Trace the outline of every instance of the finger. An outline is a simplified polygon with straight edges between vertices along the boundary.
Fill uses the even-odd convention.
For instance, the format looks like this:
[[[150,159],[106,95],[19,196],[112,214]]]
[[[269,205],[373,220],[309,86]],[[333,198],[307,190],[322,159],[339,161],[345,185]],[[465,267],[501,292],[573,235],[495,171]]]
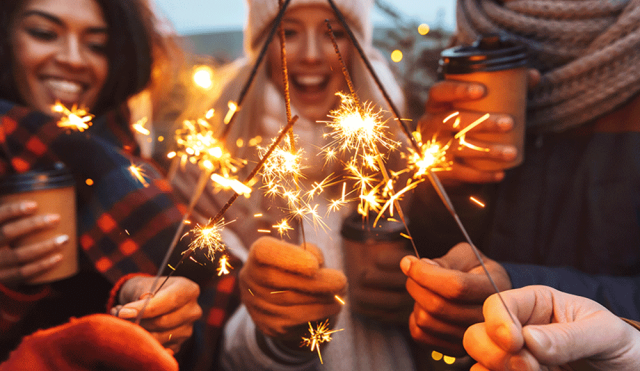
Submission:
[[[443,130],[454,132],[459,136],[464,136],[468,137],[475,133],[508,133],[513,129],[514,125],[513,118],[509,115],[497,113],[487,113],[467,111],[456,111],[458,115],[452,115],[456,112],[453,112],[443,120]]]
[[[415,293],[419,293],[419,288],[424,288],[445,299],[459,302],[476,303],[482,303],[489,296],[494,293],[493,287],[487,277],[483,274],[468,273],[453,269],[444,268],[427,259],[418,260],[416,257],[408,256],[403,259],[402,264],[403,272],[410,278],[407,282],[407,289],[411,288]],[[409,291],[415,299],[417,297],[410,291]]]
[[[0,266],[10,266],[21,265],[41,258],[48,255],[57,250],[63,245],[69,241],[69,235],[61,235],[56,237],[40,242],[29,245],[12,248],[0,248]]]
[[[446,268],[464,272],[468,272],[479,265],[479,261],[472,248],[468,243],[459,243],[452,247],[444,256],[432,260],[438,264],[438,265]],[[483,259],[486,257],[479,251],[478,252]]]
[[[302,249],[311,253],[315,256],[318,261],[319,266],[322,267],[324,264],[324,257],[322,252],[315,244],[311,243],[306,243],[302,248]]]
[[[470,324],[461,320],[457,321],[454,317],[452,323],[434,316],[422,307],[419,303],[415,303],[414,306],[412,315],[417,326],[421,328],[423,331],[439,338],[446,339],[450,341],[461,341],[465,331]]]
[[[326,294],[334,295],[343,291],[347,284],[347,279],[343,272],[337,270],[325,268],[319,269],[313,277],[308,277],[281,271],[280,269],[269,267],[265,267],[257,269],[250,269],[253,267],[247,267],[241,270],[240,277],[241,280],[254,283],[251,285],[259,285],[264,287],[271,291],[280,291],[291,290],[311,295]]]
[[[336,315],[342,310],[343,306],[338,304],[326,305],[302,305],[294,307],[281,307],[262,302],[260,303],[252,303],[249,305],[245,304],[256,326],[266,335],[274,337],[287,337],[293,333],[298,333],[300,329],[307,328],[308,322],[315,323]]]
[[[274,290],[249,282],[241,282],[241,295],[246,296],[250,295],[261,299],[271,303],[283,306],[292,306],[304,304],[330,304],[336,301],[335,294],[313,294],[313,295],[292,290]],[[343,290],[342,293],[347,290]]]
[[[193,282],[183,277],[170,277],[167,284],[163,287],[149,300],[144,312],[143,318],[152,318],[173,312],[188,304],[196,301],[199,294],[199,286]],[[144,306],[147,301],[146,297],[148,291],[138,289],[139,299],[125,304],[123,309],[135,310],[137,314]],[[122,309],[120,317],[125,319]],[[129,316],[134,311],[128,311],[126,312]],[[154,279],[150,278],[145,281],[150,282]],[[145,291],[141,294],[139,291]]]
[[[298,246],[281,241],[271,237],[261,237],[253,244],[251,248],[249,259],[254,261],[258,264],[273,267],[285,271],[309,277],[313,276],[318,271],[320,264],[317,258],[312,252],[304,250]]]
[[[468,101],[482,98],[486,93],[486,89],[483,84],[472,82],[467,82],[452,80],[443,80],[433,85],[430,90],[427,104],[428,106],[430,102],[439,104],[444,103],[450,103],[456,101],[463,100]]]
[[[540,83],[541,79],[541,72],[536,69],[529,69],[528,72],[528,87],[529,89],[533,89],[535,87]]]
[[[17,238],[39,230],[52,227],[58,224],[60,220],[60,215],[56,214],[47,214],[45,215],[39,215],[23,218],[16,221],[5,224],[0,228],[0,236],[4,238],[4,244]]]
[[[417,305],[418,305],[432,316],[441,320],[453,323],[458,323],[465,326],[475,323],[483,321],[482,312],[482,300],[476,304],[472,303],[465,303],[461,301],[455,301],[441,296],[436,293],[425,288],[418,284],[412,279],[408,279],[406,284],[407,290],[411,296],[415,299]]]
[[[0,223],[3,223],[9,220],[14,219],[19,217],[33,214],[37,209],[37,203],[33,201],[24,201],[20,202],[13,202],[0,205]]]
[[[193,326],[183,326],[181,327],[172,329],[165,331],[150,331],[149,333],[161,344],[166,348],[170,349],[172,352],[177,353],[180,349],[182,344],[192,336],[193,332]]]
[[[509,370],[536,371],[540,369],[539,364],[531,354],[524,349],[520,349],[512,353],[506,351],[492,341],[491,337],[487,334],[487,330],[484,323],[479,323],[469,327],[469,329],[465,332],[463,342],[464,348],[471,357],[488,369],[493,370]]]
[[[202,310],[198,304],[194,301],[192,304],[183,306],[172,312],[153,318],[146,317],[146,311],[140,323],[141,326],[149,331],[159,332],[172,330],[186,325],[190,327],[196,321],[202,316]]]
[[[461,356],[465,354],[465,352],[461,341],[451,342],[423,332],[421,328],[415,324],[414,313],[412,313],[409,319],[409,327],[412,338],[421,343],[428,345],[437,351],[450,356]]]
[[[483,159],[507,162],[513,161],[517,156],[518,152],[516,146],[487,142],[485,141],[468,138],[461,144],[457,145],[450,149],[450,154],[457,159]]]
[[[53,254],[55,255],[18,267],[0,270],[0,283],[21,283],[33,277],[35,277],[50,270],[60,263],[63,258],[62,254]]]

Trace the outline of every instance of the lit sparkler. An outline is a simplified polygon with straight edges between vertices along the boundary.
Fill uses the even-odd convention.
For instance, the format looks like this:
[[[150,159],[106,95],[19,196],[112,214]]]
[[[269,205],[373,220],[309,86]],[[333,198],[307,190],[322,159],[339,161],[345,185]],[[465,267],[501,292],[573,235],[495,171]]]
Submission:
[[[57,124],[58,127],[71,129],[77,131],[82,132],[90,127],[92,123],[91,122],[94,116],[88,113],[87,109],[84,107],[78,107],[75,103],[70,110],[58,101],[52,108],[52,111],[63,114]]]
[[[145,173],[143,169],[139,166],[133,164],[128,168],[130,172],[145,188],[148,187],[148,183],[145,178]]]
[[[200,249],[205,251],[205,256],[209,259],[213,261],[215,257],[216,253],[225,251],[225,246],[222,240],[221,233],[223,228],[230,223],[225,223],[223,217],[222,219],[213,222],[210,220],[207,224],[203,226],[196,224],[196,227],[186,234],[192,233],[195,237],[189,245],[189,249],[193,251]]]
[[[345,329],[331,330],[329,328],[329,321],[328,319],[323,322],[316,325],[318,326],[314,329],[310,322],[308,322],[310,335],[302,338],[302,346],[308,346],[311,351],[317,350],[318,354],[321,364],[323,363],[320,347],[321,344],[329,342],[332,340],[332,334],[343,330]]]
[[[230,273],[228,269],[233,269],[228,260],[229,259],[228,255],[224,254],[219,260],[219,267],[217,268],[218,276],[226,275]]]

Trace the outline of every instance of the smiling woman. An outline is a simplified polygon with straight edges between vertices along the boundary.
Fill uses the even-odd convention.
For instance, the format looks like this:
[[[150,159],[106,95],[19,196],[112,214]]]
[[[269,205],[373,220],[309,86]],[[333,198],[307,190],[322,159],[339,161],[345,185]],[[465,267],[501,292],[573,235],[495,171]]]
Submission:
[[[61,164],[73,174],[77,196],[78,246],[71,246],[79,255],[79,272],[74,276],[53,282],[32,284],[33,280],[60,264],[64,257],[61,246],[72,242],[68,235],[57,235],[39,242],[26,241],[25,236],[41,236],[58,224],[72,222],[56,214],[39,214],[39,204],[26,198],[0,204],[0,363],[23,337],[38,329],[60,325],[72,318],[103,312],[106,304],[115,306],[113,314],[122,318],[135,318],[143,303],[140,297],[150,290],[152,277],[130,277],[142,273],[156,275],[165,251],[182,217],[182,205],[152,163],[142,158],[130,124],[128,104],[131,97],[149,87],[154,69],[166,51],[164,41],[155,28],[155,21],[144,0],[1,0],[0,5],[0,163],[0,178],[5,179],[15,175],[36,176]],[[194,323],[203,313],[197,302],[199,286],[184,277],[172,277],[150,302],[140,324],[163,346],[177,352],[192,333]],[[74,132],[59,126],[52,107],[57,100],[67,106],[84,105],[96,116],[91,127],[83,133]],[[146,171],[144,181],[133,178],[129,169],[133,165]],[[181,249],[186,250],[189,241],[184,240]]]

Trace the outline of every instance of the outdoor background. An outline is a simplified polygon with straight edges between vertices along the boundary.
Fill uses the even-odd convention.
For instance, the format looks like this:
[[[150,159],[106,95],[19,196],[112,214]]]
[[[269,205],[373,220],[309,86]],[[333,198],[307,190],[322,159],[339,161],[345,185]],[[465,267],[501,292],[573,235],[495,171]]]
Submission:
[[[409,110],[408,114],[409,118],[417,118],[422,112],[428,89],[437,77],[437,66],[441,50],[448,46],[451,35],[455,28],[455,0],[375,0],[376,5],[373,12],[375,46],[387,57],[398,80],[404,88]],[[155,0],[157,11],[166,18],[178,34],[183,37],[185,48],[196,55],[195,64],[207,64],[214,68],[242,56],[242,31],[246,16],[246,0]],[[419,32],[419,25],[428,26],[429,31],[425,35]]]

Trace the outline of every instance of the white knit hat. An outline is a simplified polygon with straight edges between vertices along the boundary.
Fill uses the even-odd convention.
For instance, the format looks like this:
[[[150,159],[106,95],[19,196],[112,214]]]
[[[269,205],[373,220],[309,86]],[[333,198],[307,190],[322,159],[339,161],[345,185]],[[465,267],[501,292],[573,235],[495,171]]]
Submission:
[[[245,50],[250,56],[260,47],[259,43],[268,33],[268,28],[276,18],[279,10],[279,0],[247,0],[248,17],[244,32],[244,38]],[[374,4],[374,0],[333,0],[338,8],[346,17],[350,27],[360,42],[367,46],[371,44],[373,29],[370,14]],[[288,9],[304,5],[322,5],[330,8],[330,3],[326,0],[291,0]]]

